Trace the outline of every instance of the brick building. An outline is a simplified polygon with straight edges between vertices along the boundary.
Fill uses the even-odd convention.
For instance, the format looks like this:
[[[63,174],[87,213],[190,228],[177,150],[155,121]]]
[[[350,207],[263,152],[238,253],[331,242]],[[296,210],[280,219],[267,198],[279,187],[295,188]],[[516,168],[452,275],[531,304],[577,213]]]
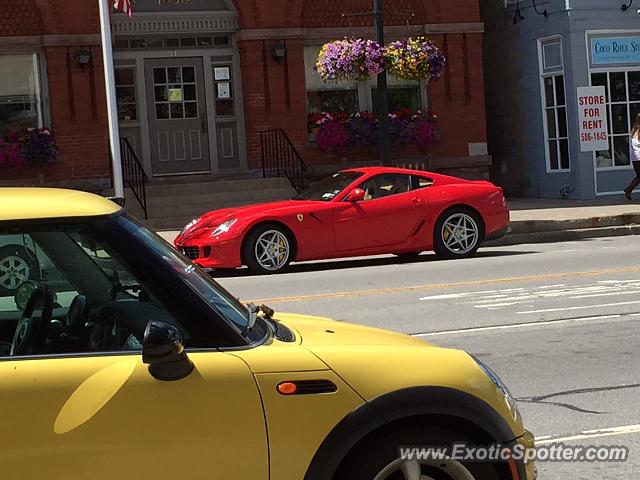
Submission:
[[[348,15],[372,10],[371,0],[133,0],[134,17],[112,14],[113,39],[121,136],[127,139],[151,179],[197,173],[204,180],[261,170],[262,155],[259,131],[282,129],[308,165],[347,165],[352,159],[321,152],[309,136],[308,113],[333,108],[356,111],[374,108],[375,83],[324,85],[311,67],[321,44],[348,35],[374,38],[373,17]],[[97,0],[0,0],[0,131],[27,126],[51,126],[63,156],[58,164],[45,168],[0,172],[0,183],[63,183],[89,187],[109,184],[108,138]],[[430,152],[409,149],[393,152],[396,158],[424,160],[429,158],[443,166],[471,166],[487,163],[482,53],[483,31],[477,0],[409,0],[402,2],[386,1],[385,6],[388,39],[427,33],[446,54],[449,63],[442,79],[429,85],[391,80],[391,106],[428,109],[439,117],[440,142]],[[376,161],[378,155],[373,151],[358,154],[357,159]]]

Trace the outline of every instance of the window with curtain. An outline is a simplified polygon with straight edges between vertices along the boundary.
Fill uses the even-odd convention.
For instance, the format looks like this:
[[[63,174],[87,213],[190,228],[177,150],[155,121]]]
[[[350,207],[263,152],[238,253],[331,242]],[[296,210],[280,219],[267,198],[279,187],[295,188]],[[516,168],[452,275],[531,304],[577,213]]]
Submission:
[[[43,122],[40,76],[37,54],[15,54],[8,55],[0,54],[0,135],[4,135],[11,130],[23,130],[27,128],[37,128],[42,126]]]

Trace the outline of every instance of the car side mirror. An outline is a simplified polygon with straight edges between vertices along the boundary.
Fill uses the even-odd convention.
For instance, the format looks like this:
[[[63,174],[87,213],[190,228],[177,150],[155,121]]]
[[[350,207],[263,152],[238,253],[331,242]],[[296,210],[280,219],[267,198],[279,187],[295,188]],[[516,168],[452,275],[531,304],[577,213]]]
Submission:
[[[174,326],[164,322],[158,321],[150,321],[145,330],[143,342],[143,363],[148,364],[150,373],[154,378],[164,381],[173,381],[182,379],[191,374],[194,369],[194,365],[188,357],[184,348],[183,337],[180,331]]]
[[[363,201],[365,197],[365,192],[364,190],[359,188],[355,188],[348,194],[345,200],[348,202],[356,203],[355,202]]]

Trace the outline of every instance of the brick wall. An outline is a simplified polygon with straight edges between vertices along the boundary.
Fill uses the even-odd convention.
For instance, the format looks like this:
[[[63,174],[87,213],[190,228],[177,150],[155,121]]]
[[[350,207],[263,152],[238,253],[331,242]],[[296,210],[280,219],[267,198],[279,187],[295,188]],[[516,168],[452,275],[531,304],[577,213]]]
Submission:
[[[62,36],[62,46],[42,46],[34,48],[44,56],[47,68],[46,75],[48,82],[50,120],[45,123],[53,129],[61,154],[61,161],[53,166],[28,169],[16,172],[3,171],[0,181],[6,183],[32,184],[41,182],[52,183],[73,184],[78,180],[102,180],[109,176],[108,131],[106,119],[106,101],[104,93],[104,77],[100,45],[82,45],[92,50],[92,63],[83,70],[76,63],[74,55],[80,46],[74,36],[99,33],[98,12],[98,3],[81,0],[0,0],[0,37],[55,35]],[[69,45],[64,45],[65,35],[69,40]],[[74,14],[64,15],[63,10]]]
[[[287,64],[271,59],[271,50],[274,40],[249,40],[240,42],[249,166],[257,169],[260,165],[259,130],[283,128],[308,164],[345,163],[341,156],[324,154],[308,143],[306,97],[304,71],[304,38],[287,39]],[[482,58],[483,33],[447,33],[432,36],[437,45],[446,52],[448,63],[447,69],[442,79],[429,85],[428,94],[430,111],[438,116],[441,140],[433,150],[426,152],[410,149],[393,153],[398,158],[416,158],[432,156],[441,158],[469,156],[468,143],[483,143],[487,141],[484,97],[484,82]],[[388,12],[404,13],[411,12],[417,14],[410,22],[416,24],[435,23],[479,22],[479,6],[477,0],[463,0],[455,3],[442,0],[410,0],[401,4],[389,1],[384,4]],[[312,28],[345,26],[339,14],[371,10],[371,0],[309,0],[302,3],[298,19],[293,18],[289,28],[302,26]],[[269,12],[284,10],[286,2],[282,0],[275,6],[270,2],[269,9],[253,6],[254,18],[260,18],[260,29],[275,25],[280,29],[283,15],[272,24],[268,24]],[[377,159],[376,152],[363,152],[349,156],[349,160]],[[370,17],[353,17],[352,26],[368,26],[373,22]],[[390,24],[406,24],[407,17],[388,15]]]

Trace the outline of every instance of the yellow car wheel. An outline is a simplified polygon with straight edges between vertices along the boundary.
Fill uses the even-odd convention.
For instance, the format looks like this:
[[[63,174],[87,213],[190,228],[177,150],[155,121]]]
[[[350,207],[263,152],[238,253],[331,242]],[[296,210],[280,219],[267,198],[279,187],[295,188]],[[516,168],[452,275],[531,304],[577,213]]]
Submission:
[[[413,449],[448,448],[455,444],[465,444],[471,446],[481,445],[488,443],[475,439],[472,435],[458,433],[452,430],[434,425],[424,424],[419,422],[411,424],[404,422],[374,434],[362,442],[350,453],[341,466],[333,480],[502,480],[510,479],[508,467],[505,463],[477,462],[463,462],[452,459],[437,460],[433,458],[416,459],[412,458],[401,458],[401,449]]]

